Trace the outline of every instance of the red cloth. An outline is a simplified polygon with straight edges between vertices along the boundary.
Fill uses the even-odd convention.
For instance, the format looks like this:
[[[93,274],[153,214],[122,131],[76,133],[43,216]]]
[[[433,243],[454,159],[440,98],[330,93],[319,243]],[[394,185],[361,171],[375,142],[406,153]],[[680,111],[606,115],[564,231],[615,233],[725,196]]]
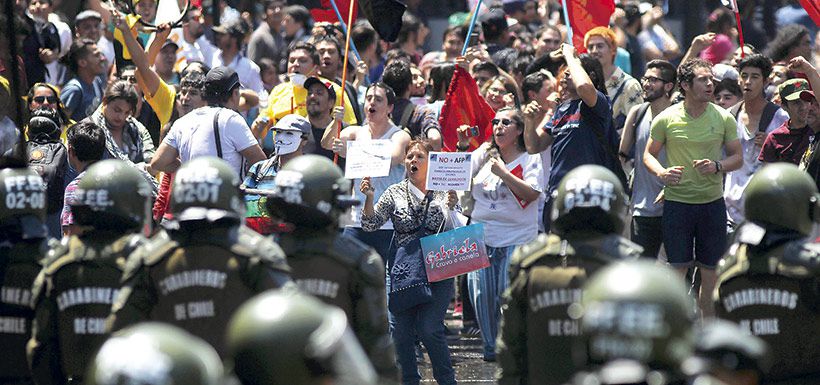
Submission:
[[[172,188],[172,183],[174,175],[173,173],[163,173],[163,175],[160,184],[158,193],[152,209],[154,221],[159,224],[168,210],[170,203],[170,196]]]
[[[470,138],[470,152],[476,148],[492,136],[492,127],[491,120],[495,117],[495,112],[480,95],[475,80],[467,71],[457,65],[444,101],[439,118],[443,141],[443,151],[451,152],[456,151],[456,145],[458,141],[457,128],[461,125],[479,126],[478,136]]]
[[[572,27],[573,39],[573,44],[579,52],[586,52],[583,41],[586,33],[593,28],[599,26],[609,26],[610,16],[614,13],[615,7],[614,0],[566,0],[567,13]]]
[[[820,25],[820,1],[816,0],[798,0],[803,7],[808,13],[812,20],[818,25]]]
[[[333,8],[330,0],[321,0],[321,8],[314,8],[310,10],[314,22],[324,22],[335,23],[339,21]],[[340,13],[344,19],[342,23],[347,24],[348,20],[347,21],[351,0],[334,0]],[[353,15],[353,20],[356,21],[358,12],[358,6],[354,6]]]

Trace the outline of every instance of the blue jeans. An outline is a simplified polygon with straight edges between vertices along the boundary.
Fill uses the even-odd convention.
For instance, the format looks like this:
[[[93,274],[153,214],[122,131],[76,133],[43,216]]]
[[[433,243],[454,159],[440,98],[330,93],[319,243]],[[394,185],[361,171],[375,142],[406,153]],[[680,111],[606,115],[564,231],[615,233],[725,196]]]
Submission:
[[[344,227],[343,234],[350,236],[374,248],[376,251],[382,258],[382,262],[386,262],[390,259],[391,245],[394,230],[377,230],[373,232],[365,232],[362,228],[352,227]]]
[[[498,331],[498,326],[501,319],[501,296],[509,284],[508,269],[510,257],[516,246],[511,246],[495,248],[487,246],[487,252],[490,259],[490,266],[467,274],[467,283],[471,301],[475,309],[477,321],[481,332],[485,359],[495,359],[495,343]]]
[[[433,301],[402,311],[392,314],[392,336],[396,349],[398,363],[401,369],[403,385],[418,385],[421,379],[418,369],[415,346],[416,339],[420,340],[426,348],[432,365],[433,377],[439,385],[456,385],[455,375],[446,338],[444,322],[448,305],[454,294],[453,278],[442,281],[430,283]]]

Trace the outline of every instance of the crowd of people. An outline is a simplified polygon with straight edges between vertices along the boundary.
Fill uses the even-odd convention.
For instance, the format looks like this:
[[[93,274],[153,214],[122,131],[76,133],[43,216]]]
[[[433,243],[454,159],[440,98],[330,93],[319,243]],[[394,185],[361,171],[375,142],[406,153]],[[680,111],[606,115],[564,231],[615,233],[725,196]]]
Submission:
[[[558,1],[494,1],[483,4],[473,29],[467,12],[453,13],[441,33],[441,50],[425,50],[431,29],[411,0],[396,41],[387,43],[364,17],[351,25],[314,21],[311,10],[292,1],[189,3],[178,23],[159,14],[156,0],[140,0],[127,9],[94,0],[73,11],[52,0],[15,0],[15,15],[0,16],[0,24],[14,24],[18,52],[0,35],[0,155],[4,156],[0,250],[0,341],[12,341],[16,356],[0,366],[0,383],[61,384],[80,381],[112,385],[111,372],[139,378],[148,356],[119,362],[103,352],[140,347],[138,337],[157,340],[154,354],[192,354],[206,362],[221,358],[242,384],[299,383],[420,383],[418,361],[424,347],[437,384],[457,384],[447,334],[480,335],[484,361],[497,363],[499,384],[583,382],[628,370],[612,362],[628,358],[643,369],[664,371],[670,383],[706,373],[727,383],[813,383],[820,377],[820,345],[799,338],[820,333],[820,252],[810,241],[818,237],[820,173],[820,106],[813,90],[820,90],[820,29],[797,1],[745,2],[740,14],[747,39],[742,39],[731,9],[710,4],[708,21],[685,42],[665,17],[667,2],[619,0],[609,24],[588,29],[579,46],[569,44]],[[461,216],[483,225],[490,266],[452,279],[429,283],[421,256],[421,238],[462,226]],[[429,154],[445,149],[471,154],[471,189],[463,192],[427,190]],[[351,142],[386,142],[387,176],[344,177]],[[450,82],[458,77],[492,115],[486,127],[443,124],[457,98]],[[165,338],[191,346],[187,353],[162,351]],[[444,326],[449,311],[464,321],[461,331]],[[709,355],[721,351],[743,361],[733,366]],[[21,94],[24,119],[15,121],[15,94]],[[222,376],[203,366],[200,384]],[[277,357],[269,369],[251,363],[260,357]],[[176,325],[192,335],[161,325],[136,325],[147,320]],[[709,333],[743,341],[733,346]],[[734,382],[752,373],[755,382]]]

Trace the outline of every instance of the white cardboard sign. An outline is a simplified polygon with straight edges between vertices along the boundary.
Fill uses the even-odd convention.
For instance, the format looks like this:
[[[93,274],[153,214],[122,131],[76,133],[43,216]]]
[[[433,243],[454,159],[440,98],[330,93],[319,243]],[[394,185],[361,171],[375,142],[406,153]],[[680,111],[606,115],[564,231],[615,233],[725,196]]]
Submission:
[[[430,152],[428,156],[428,169],[426,183],[427,190],[446,191],[450,190],[461,191],[466,191],[470,190],[472,175],[472,170],[471,153],[467,152]]]
[[[345,167],[345,178],[352,179],[359,179],[365,177],[380,177],[387,176],[389,173],[392,155],[392,141],[388,139],[377,139],[375,140],[352,140],[347,142],[347,149]]]

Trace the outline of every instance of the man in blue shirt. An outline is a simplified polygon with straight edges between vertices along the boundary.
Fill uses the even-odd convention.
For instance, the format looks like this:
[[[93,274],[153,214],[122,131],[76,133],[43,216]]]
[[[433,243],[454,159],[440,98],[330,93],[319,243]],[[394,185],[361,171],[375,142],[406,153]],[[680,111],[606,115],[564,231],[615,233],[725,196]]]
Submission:
[[[94,41],[86,39],[74,42],[67,55],[68,67],[76,76],[68,81],[61,91],[61,100],[72,120],[79,121],[92,114],[99,105],[104,93],[105,83],[103,76],[107,68],[107,63],[105,58]]]
[[[535,101],[525,107],[525,129],[524,136],[527,149],[530,154],[536,154],[545,150],[551,145],[551,156],[552,162],[547,189],[548,198],[544,209],[545,229],[549,229],[550,208],[552,204],[551,195],[565,175],[575,167],[586,164],[597,164],[608,168],[618,175],[624,175],[616,156],[619,138],[613,124],[611,107],[607,98],[603,70],[599,61],[586,55],[579,58],[574,46],[563,44],[561,48],[566,62],[560,73],[561,104],[557,105],[554,110]]]

